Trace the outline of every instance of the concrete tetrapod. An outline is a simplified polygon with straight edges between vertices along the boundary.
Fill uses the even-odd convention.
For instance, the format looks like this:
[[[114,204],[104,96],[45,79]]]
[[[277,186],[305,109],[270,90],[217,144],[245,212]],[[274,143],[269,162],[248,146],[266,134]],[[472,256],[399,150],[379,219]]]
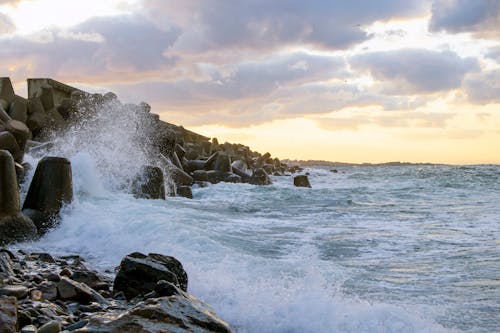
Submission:
[[[72,179],[71,164],[68,159],[59,157],[44,157],[39,161],[25,201],[23,207],[23,212],[32,219],[40,234],[44,233],[50,228],[54,226],[57,222],[56,218],[64,204],[72,201],[73,196]]]
[[[21,213],[20,208],[20,201],[18,188],[14,161],[12,156],[7,150],[0,150],[0,245],[4,245],[13,242],[33,239],[37,237],[37,230],[32,221]]]

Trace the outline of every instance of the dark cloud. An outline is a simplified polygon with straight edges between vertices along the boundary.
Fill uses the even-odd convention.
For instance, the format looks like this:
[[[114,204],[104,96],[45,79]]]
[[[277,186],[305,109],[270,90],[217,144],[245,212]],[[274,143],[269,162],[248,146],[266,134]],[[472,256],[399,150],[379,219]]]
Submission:
[[[32,75],[54,76],[93,77],[113,76],[119,80],[125,78],[128,74],[159,70],[166,66],[172,66],[175,60],[164,57],[163,52],[172,45],[178,36],[178,32],[173,29],[167,31],[159,29],[150,21],[142,17],[129,15],[101,18],[93,18],[68,30],[54,29],[42,31],[33,36],[13,36],[9,38],[0,40],[0,57],[16,64],[21,58],[32,67]],[[115,76],[124,73],[120,78]]]
[[[481,73],[477,73],[473,75],[469,75],[464,82],[464,88],[468,96],[470,102],[478,104],[500,103],[500,70],[496,70],[486,71]]]
[[[386,93],[395,95],[414,94],[426,94],[446,91],[459,88],[464,77],[469,72],[480,69],[477,60],[473,58],[461,58],[455,53],[448,51],[439,52],[422,49],[404,49],[384,52],[375,52],[358,55],[351,58],[350,63],[353,68],[360,70],[369,72],[376,80],[381,81],[382,90]]]
[[[470,32],[475,33],[481,37],[500,38],[500,1],[496,0],[434,0],[432,6],[432,17],[430,23],[430,31],[445,31],[453,33],[466,32]]]
[[[13,32],[15,30],[15,26],[11,19],[7,16],[1,13],[0,14],[0,35]]]
[[[371,38],[361,28],[378,20],[412,16],[423,12],[425,7],[422,1],[412,0],[406,1],[380,0],[376,1],[356,0],[349,1],[297,0],[277,0],[273,1],[263,0],[246,1],[192,0],[179,1],[145,0],[144,6],[152,17],[159,21],[167,17],[183,28],[183,33],[177,46],[184,50],[208,50],[224,48],[241,49],[273,49],[288,45],[302,45],[307,44],[329,49],[344,49]]]

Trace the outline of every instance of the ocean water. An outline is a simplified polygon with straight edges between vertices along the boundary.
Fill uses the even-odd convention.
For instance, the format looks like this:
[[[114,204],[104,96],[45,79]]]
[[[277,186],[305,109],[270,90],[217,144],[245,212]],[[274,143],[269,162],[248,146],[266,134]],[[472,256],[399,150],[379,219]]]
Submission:
[[[147,130],[135,111],[115,103],[107,106],[84,121],[57,135],[46,155],[69,157],[72,163],[75,200],[63,209],[60,225],[36,242],[17,245],[28,250],[46,251],[56,254],[81,254],[94,269],[111,273],[124,256],[132,252],[155,252],[174,256],[182,262],[189,276],[188,292],[206,302],[239,333],[422,332],[500,332],[500,166],[489,165],[469,166],[426,165],[418,166],[363,166],[341,167],[334,174],[326,168],[309,168],[312,189],[294,187],[292,177],[272,177],[273,186],[222,183],[205,188],[193,188],[194,199],[172,198],[165,200],[136,199],[127,192],[128,180],[145,164],[161,165],[149,151]],[[43,154],[39,153],[25,157],[33,166]],[[26,195],[28,180],[22,189],[21,197]]]
[[[337,174],[321,168],[308,169],[313,189],[294,188],[292,177],[274,177],[271,187],[223,183],[193,190],[194,199],[169,198],[165,201],[136,199],[121,191],[106,188],[96,165],[89,154],[78,153],[72,157],[76,198],[74,203],[64,209],[60,226],[35,243],[20,246],[57,253],[79,253],[95,268],[103,271],[113,270],[123,256],[133,251],[156,252],[175,256],[182,262],[189,275],[189,292],[207,302],[238,332],[499,332],[500,325],[500,166],[418,166],[340,167]]]

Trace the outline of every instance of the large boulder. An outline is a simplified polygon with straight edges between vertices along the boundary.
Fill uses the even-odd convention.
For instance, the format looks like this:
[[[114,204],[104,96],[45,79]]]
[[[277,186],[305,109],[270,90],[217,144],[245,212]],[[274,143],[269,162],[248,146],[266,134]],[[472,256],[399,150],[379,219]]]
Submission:
[[[272,183],[268,175],[265,170],[261,168],[256,168],[258,169],[255,169],[251,177],[250,182],[251,184],[256,185],[268,185],[272,184]]]
[[[9,105],[14,99],[15,94],[14,92],[12,84],[9,77],[1,77],[0,80],[0,99],[5,100]]]
[[[87,304],[93,301],[100,303],[106,303],[105,299],[97,292],[88,286],[84,283],[77,282],[63,275],[57,285],[57,289],[58,297],[63,300],[73,300],[77,301],[81,303]]]
[[[32,221],[20,212],[20,200],[16,176],[14,161],[10,153],[4,150],[0,150],[0,246],[8,243],[33,239],[37,237],[37,230]]]
[[[16,162],[22,160],[24,152],[20,149],[19,145],[16,140],[12,133],[5,131],[1,132],[0,130],[0,150],[8,150]]]
[[[9,110],[9,114],[12,119],[25,123],[26,123],[28,115],[27,110],[27,103],[26,99],[16,95],[10,106]]]
[[[90,316],[88,324],[84,327],[72,332],[79,333],[91,332],[110,333],[134,333],[138,332],[145,333],[190,333],[194,332],[201,333],[230,333],[231,330],[228,324],[217,316],[213,310],[207,304],[179,290],[177,295],[155,298],[151,298],[139,303],[133,308],[118,316],[116,315],[96,314]]]
[[[308,178],[307,175],[299,175],[294,177],[294,186],[299,187],[304,187],[311,188],[311,186]]]
[[[133,193],[136,198],[157,199],[165,199],[165,191],[163,171],[159,167],[151,166],[144,166],[141,170],[140,174],[136,178],[133,183]]]
[[[57,223],[57,217],[63,205],[72,201],[73,194],[71,164],[68,159],[59,157],[44,157],[38,164],[27,194],[23,207],[23,212],[32,219],[40,233],[44,233]]]
[[[139,253],[132,253],[122,259],[119,269],[114,281],[113,288],[114,292],[122,291],[128,300],[140,295],[148,293],[154,290],[158,281],[163,280],[170,282],[187,292],[188,279],[187,274],[184,270],[181,263],[173,257],[153,253],[146,255]]]

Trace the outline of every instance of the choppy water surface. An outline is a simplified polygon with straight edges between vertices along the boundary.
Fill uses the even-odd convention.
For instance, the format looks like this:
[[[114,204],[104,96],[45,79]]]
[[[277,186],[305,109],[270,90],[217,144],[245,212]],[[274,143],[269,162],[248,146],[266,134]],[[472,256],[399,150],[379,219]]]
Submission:
[[[218,314],[241,332],[500,332],[500,166],[421,166],[341,167],[338,174],[319,168],[309,170],[312,189],[294,188],[292,177],[273,177],[273,186],[261,187],[243,184],[221,184],[194,190],[194,199],[142,200],[108,189],[91,156],[77,153],[72,158],[77,200],[64,211],[62,224],[37,243],[24,246],[59,253],[75,252],[84,255],[98,270],[113,269],[124,255],[133,251],[158,252],[174,256],[181,260],[189,275],[189,292],[213,306]]]

